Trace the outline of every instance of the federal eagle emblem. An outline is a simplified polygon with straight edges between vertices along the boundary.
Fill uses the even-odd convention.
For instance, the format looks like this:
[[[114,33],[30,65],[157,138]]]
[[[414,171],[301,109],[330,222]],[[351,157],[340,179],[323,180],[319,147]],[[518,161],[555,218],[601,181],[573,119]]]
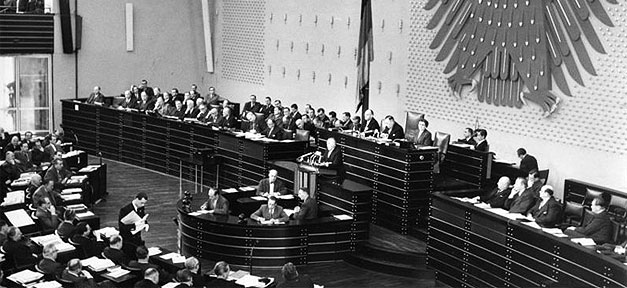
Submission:
[[[566,96],[572,96],[563,70],[564,66],[572,79],[584,87],[584,83],[575,58],[589,74],[596,75],[596,71],[583,42],[583,35],[595,51],[605,54],[605,50],[590,21],[592,14],[605,25],[613,27],[613,23],[599,0],[429,0],[424,8],[429,11],[441,2],[439,7],[427,25],[428,30],[436,28],[443,19],[444,22],[430,45],[430,49],[441,47],[435,61],[443,61],[451,56],[444,70],[446,74],[455,71],[448,79],[449,86],[456,97],[461,97],[461,90],[464,85],[472,85],[471,91],[476,89],[479,101],[498,106],[505,106],[521,108],[528,100],[540,106],[547,116],[554,112],[561,99],[552,92],[552,79]],[[473,80],[479,71],[479,81]],[[616,0],[606,0],[610,3],[617,4]]]

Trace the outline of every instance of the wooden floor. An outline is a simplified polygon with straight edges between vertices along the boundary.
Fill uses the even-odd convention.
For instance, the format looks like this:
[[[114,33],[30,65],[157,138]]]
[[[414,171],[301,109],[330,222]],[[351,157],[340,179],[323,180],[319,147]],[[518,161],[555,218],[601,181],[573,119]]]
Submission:
[[[98,204],[94,207],[94,212],[101,217],[101,227],[117,227],[119,209],[131,201],[138,192],[146,192],[149,197],[146,210],[150,215],[149,220],[150,228],[149,232],[142,233],[148,247],[158,246],[177,251],[177,228],[172,219],[176,216],[175,204],[179,197],[179,178],[162,174],[138,167],[104,159],[108,166],[108,195],[105,201]],[[329,287],[434,287],[434,281],[430,279],[416,279],[383,274],[363,269],[341,261],[329,263],[308,265],[307,267],[298,267],[300,273],[309,274],[315,283]],[[397,249],[414,252],[424,252],[424,243],[390,232],[390,237],[377,237],[371,241]],[[254,269],[253,274],[261,276],[274,277],[280,280],[280,269]],[[201,260],[203,272],[209,271],[216,261]],[[183,180],[183,190],[194,191],[194,184]],[[375,227],[378,235],[385,235],[387,230]],[[90,158],[90,163],[96,163],[98,158]],[[245,267],[231,267],[236,269]]]

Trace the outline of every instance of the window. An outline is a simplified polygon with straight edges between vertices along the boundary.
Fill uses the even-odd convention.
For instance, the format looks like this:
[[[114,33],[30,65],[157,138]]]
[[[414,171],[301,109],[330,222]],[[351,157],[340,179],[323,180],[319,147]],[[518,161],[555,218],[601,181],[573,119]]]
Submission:
[[[10,132],[17,131],[23,132],[29,130],[38,135],[44,135],[50,132],[51,122],[51,90],[50,83],[51,59],[49,55],[39,56],[35,55],[27,56],[6,56],[0,57],[0,124],[5,130]]]

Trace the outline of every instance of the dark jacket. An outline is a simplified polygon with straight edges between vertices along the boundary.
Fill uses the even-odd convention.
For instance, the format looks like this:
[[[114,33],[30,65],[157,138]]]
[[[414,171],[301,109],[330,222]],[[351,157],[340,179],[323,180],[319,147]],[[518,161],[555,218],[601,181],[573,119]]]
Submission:
[[[611,241],[613,229],[609,214],[605,211],[598,214],[591,213],[586,215],[584,222],[586,222],[581,226],[576,228],[575,232],[579,233],[593,239],[596,244],[602,244]],[[591,218],[587,216],[591,214]]]
[[[268,138],[270,139],[283,140],[286,138],[286,134],[284,130],[280,127],[279,128],[277,124],[272,130],[269,130],[269,128],[267,128],[263,131],[263,135]]]
[[[427,146],[431,146],[433,145],[433,141],[431,132],[425,129],[424,132],[419,135],[418,136],[415,142],[416,145]]]
[[[519,169],[524,173],[527,174],[532,170],[538,170],[538,164],[536,158],[528,154],[522,159],[521,160]]]
[[[538,200],[536,204],[531,208],[529,212],[533,217],[535,219],[536,223],[543,227],[554,227],[560,223],[561,205],[556,201],[554,197],[551,197],[541,208],[540,205],[542,201]]]
[[[270,183],[268,178],[261,179],[257,187],[257,191],[256,193],[257,195],[261,195],[267,192],[270,192]],[[274,183],[274,191],[272,192],[278,192],[282,195],[283,195],[287,194],[287,190],[284,184],[280,179],[276,179]]]
[[[308,197],[303,203],[300,207],[300,211],[299,212],[294,214],[293,217],[296,220],[300,220],[307,219],[305,220],[313,219],[317,218],[317,213],[318,209],[317,205],[316,200],[310,197]]]
[[[126,265],[130,262],[129,261],[126,255],[123,251],[109,247],[106,247],[103,252],[103,255],[108,259],[115,263],[116,265],[120,265],[122,264]],[[123,235],[123,239],[125,239],[124,237]]]
[[[39,269],[40,270],[46,275],[60,276],[63,271],[65,267],[62,264],[55,261],[51,259],[45,258],[43,258],[37,265]]]
[[[507,199],[504,206],[508,209],[510,213],[517,213],[526,214],[529,209],[535,204],[535,198],[531,190],[527,189],[520,195],[517,194],[513,199]]]
[[[511,194],[511,189],[508,188],[502,191],[499,191],[497,187],[489,193],[485,195],[480,197],[480,200],[485,203],[489,204],[492,208],[504,208],[506,200],[508,199],[510,192]]]
[[[206,208],[206,210],[214,210],[213,214],[228,214],[229,212],[229,201],[224,197],[218,194],[218,198],[216,202],[215,207],[211,207],[210,202],[210,200],[208,200],[203,204]]]
[[[393,129],[390,129],[387,127],[384,129],[382,133],[387,133],[388,135],[388,139],[394,140],[397,139],[404,139],[405,137],[405,135],[403,129],[399,124],[395,122],[392,128]]]
[[[373,118],[368,122],[364,119],[360,128],[360,132],[366,132],[365,135],[366,136],[371,136],[375,130],[378,131],[380,131],[380,126],[377,120]]]

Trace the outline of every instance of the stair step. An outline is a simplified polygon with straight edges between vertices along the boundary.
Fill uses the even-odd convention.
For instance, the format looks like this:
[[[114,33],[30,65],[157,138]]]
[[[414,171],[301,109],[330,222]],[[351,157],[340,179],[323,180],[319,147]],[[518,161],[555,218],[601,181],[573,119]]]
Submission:
[[[366,242],[357,245],[356,252],[361,255],[367,255],[367,257],[375,259],[402,264],[409,265],[416,267],[426,267],[426,255],[424,254],[406,251],[393,250]]]
[[[388,274],[406,277],[425,279],[435,279],[435,271],[426,268],[421,268],[414,265],[410,265],[373,258],[361,254],[353,253],[348,255],[344,258],[346,262],[352,264],[361,268],[378,272]]]

